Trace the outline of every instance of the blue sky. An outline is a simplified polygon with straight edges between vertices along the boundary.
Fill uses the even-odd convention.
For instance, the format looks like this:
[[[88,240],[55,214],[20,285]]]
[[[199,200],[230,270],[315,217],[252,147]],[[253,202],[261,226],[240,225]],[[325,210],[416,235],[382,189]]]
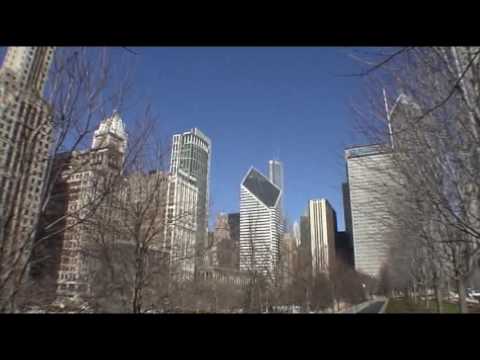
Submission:
[[[359,64],[347,55],[354,50],[347,48],[308,47],[158,47],[133,48],[139,55],[122,54],[135,59],[135,87],[140,97],[148,96],[159,121],[159,139],[170,139],[173,134],[197,127],[212,139],[211,185],[212,216],[220,212],[238,212],[240,182],[251,165],[267,175],[268,160],[277,157],[284,163],[285,185],[285,213],[293,223],[302,214],[309,199],[326,197],[337,212],[339,229],[344,229],[341,183],[345,180],[344,146],[352,144],[352,112],[349,103],[361,94],[361,79],[357,77],[344,77],[340,75],[359,71]],[[0,54],[3,59],[4,51],[2,47]],[[116,49],[116,54],[125,51]]]

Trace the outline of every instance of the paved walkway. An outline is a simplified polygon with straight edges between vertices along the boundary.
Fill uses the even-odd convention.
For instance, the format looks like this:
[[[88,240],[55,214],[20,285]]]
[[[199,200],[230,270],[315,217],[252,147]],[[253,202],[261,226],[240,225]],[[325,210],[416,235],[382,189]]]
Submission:
[[[369,305],[357,313],[379,313],[383,306],[385,302],[386,301],[377,301]]]

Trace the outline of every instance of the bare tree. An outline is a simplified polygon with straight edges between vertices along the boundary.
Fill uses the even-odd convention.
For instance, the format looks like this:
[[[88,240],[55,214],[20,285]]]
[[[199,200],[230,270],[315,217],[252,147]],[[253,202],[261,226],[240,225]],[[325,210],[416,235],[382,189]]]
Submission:
[[[26,290],[26,281],[33,263],[39,259],[34,259],[35,249],[42,246],[49,247],[53,234],[44,230],[62,221],[67,215],[45,221],[45,212],[50,203],[53,189],[60,173],[59,169],[54,167],[53,159],[60,153],[73,151],[84,145],[100,120],[115,108],[123,110],[125,96],[129,94],[131,67],[122,65],[120,59],[116,59],[115,64],[110,61],[109,51],[104,49],[86,48],[58,48],[56,52],[48,78],[45,98],[33,93],[19,93],[7,87],[2,98],[4,109],[9,112],[15,105],[15,96],[23,100],[16,134],[15,145],[18,149],[15,163],[17,176],[11,179],[7,199],[3,198],[2,220],[0,228],[0,311],[14,311],[18,308],[17,299],[21,292]],[[22,221],[24,214],[30,211],[29,202],[24,199],[25,185],[29,183],[33,171],[45,171],[40,175],[47,180],[41,184],[38,194],[40,207],[20,237],[18,234],[18,226]],[[23,121],[22,118],[34,120]],[[76,209],[77,214],[82,209]]]
[[[408,48],[378,62],[373,66],[377,75],[372,77],[374,86],[371,90],[372,111],[360,114],[359,128],[368,139],[391,144],[394,168],[390,178],[404,189],[402,196],[408,195],[408,201],[401,201],[401,197],[396,198],[403,204],[403,210],[398,207],[390,213],[397,218],[409,218],[409,226],[419,229],[419,246],[415,246],[416,251],[428,255],[415,257],[418,261],[415,273],[424,272],[425,281],[435,284],[438,308],[440,309],[441,287],[446,280],[443,276],[450,276],[457,283],[461,312],[468,312],[465,299],[465,283],[471,275],[478,261],[480,246],[480,216],[478,196],[480,190],[475,175],[478,171],[480,111],[478,106],[479,92],[479,60],[480,50],[476,48],[451,48],[433,47],[429,48]],[[383,87],[397,100],[385,115],[385,100],[380,93]],[[441,270],[446,268],[451,270],[445,272]]]

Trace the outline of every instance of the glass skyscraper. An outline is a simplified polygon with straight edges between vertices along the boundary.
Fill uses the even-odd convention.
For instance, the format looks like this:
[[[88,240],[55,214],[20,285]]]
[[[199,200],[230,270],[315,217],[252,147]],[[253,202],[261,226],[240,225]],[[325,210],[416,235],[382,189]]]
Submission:
[[[209,179],[211,152],[211,140],[197,128],[194,128],[189,131],[179,134],[173,136],[171,161],[170,166],[170,171],[172,175],[180,175],[180,170],[188,175],[196,178],[196,185],[198,189],[197,218],[197,226],[196,245],[197,253],[202,252],[207,244],[209,193]],[[203,257],[197,255],[196,264],[199,265],[198,260]]]

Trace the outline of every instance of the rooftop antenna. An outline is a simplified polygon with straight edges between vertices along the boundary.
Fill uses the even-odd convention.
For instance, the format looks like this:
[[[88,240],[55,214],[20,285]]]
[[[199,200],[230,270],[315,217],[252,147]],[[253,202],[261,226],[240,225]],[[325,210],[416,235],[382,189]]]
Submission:
[[[387,89],[383,88],[383,92],[385,108],[389,134],[390,142],[392,149],[394,148],[393,135],[391,123],[390,113],[387,98],[386,94],[386,90]]]

